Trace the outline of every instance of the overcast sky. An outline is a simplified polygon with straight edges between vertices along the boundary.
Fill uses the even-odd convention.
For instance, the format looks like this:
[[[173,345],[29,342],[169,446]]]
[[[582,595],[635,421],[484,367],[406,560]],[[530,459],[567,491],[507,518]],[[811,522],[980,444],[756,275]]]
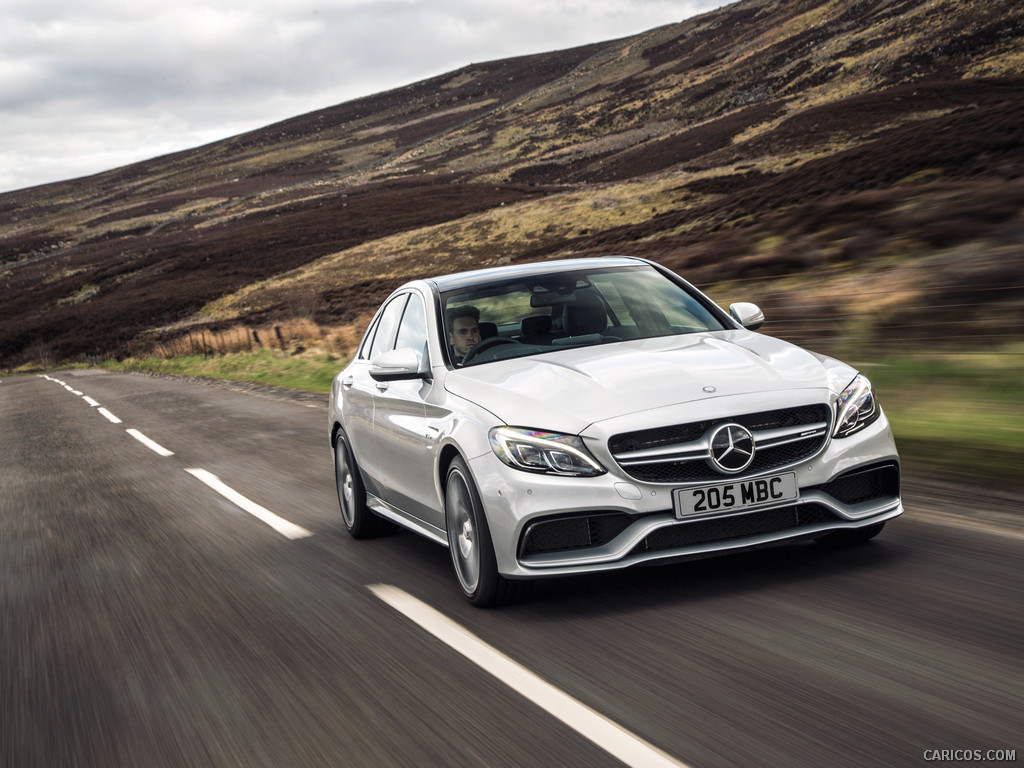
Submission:
[[[221,0],[0,0],[0,192],[91,174],[228,137],[298,115],[451,71],[467,64],[561,49],[618,38],[684,19],[724,5],[724,0]]]

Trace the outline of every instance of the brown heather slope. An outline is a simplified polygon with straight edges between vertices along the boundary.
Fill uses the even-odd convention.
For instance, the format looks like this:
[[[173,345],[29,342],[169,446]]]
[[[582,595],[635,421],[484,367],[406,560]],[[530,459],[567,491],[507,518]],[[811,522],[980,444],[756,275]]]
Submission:
[[[453,73],[299,117],[238,137],[87,178],[0,195],[0,367],[136,351],[188,328],[279,320],[302,313],[331,326],[360,322],[398,282],[412,276],[509,261],[610,253],[636,254],[666,263],[700,285],[716,285],[716,299],[751,298],[770,310],[773,332],[828,345],[1001,343],[1021,339],[1024,311],[1024,9],[1009,0],[745,0],[718,11],[621,40],[553,53],[468,66]]]

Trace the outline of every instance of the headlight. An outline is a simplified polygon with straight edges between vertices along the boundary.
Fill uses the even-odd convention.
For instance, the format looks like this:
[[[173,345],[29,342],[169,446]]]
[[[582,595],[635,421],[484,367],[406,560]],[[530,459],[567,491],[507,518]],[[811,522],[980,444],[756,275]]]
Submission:
[[[604,474],[605,470],[588,452],[581,438],[577,436],[529,429],[508,427],[495,427],[489,433],[490,444],[495,454],[507,465],[520,470],[568,476],[593,476]]]
[[[868,379],[862,375],[858,375],[846,388],[840,396],[836,404],[837,417],[832,436],[839,438],[848,436],[866,427],[878,419],[881,412]]]

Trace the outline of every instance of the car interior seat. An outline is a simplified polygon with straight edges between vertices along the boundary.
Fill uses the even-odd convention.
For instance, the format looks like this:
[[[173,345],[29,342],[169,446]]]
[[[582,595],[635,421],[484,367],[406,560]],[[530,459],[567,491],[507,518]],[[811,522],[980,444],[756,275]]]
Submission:
[[[545,345],[550,344],[551,338],[551,326],[552,324],[550,315],[536,315],[523,318],[520,325],[521,329],[519,341],[523,343],[530,344]]]
[[[564,309],[564,321],[567,332],[571,336],[579,336],[593,334],[603,334],[607,329],[607,314],[602,306],[585,304],[567,304]]]

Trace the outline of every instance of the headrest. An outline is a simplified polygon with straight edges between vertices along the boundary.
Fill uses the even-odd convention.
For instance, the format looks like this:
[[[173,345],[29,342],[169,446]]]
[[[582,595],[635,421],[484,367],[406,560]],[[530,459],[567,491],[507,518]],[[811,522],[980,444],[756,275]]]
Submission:
[[[607,316],[604,307],[588,305],[576,305],[570,304],[565,307],[565,319],[566,329],[571,336],[577,336],[591,334],[603,334],[607,327]]]
[[[548,315],[536,315],[523,318],[521,322],[521,331],[523,335],[533,336],[548,333],[551,329],[551,317]]]

